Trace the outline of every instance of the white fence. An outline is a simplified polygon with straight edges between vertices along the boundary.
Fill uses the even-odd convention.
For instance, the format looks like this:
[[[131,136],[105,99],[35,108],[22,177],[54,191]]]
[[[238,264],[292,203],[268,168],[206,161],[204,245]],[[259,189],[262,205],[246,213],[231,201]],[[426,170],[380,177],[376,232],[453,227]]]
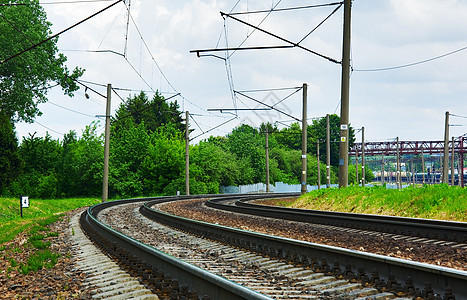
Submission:
[[[257,193],[261,193],[266,192],[266,184],[262,183],[257,183],[248,185],[220,187],[220,194],[234,194]],[[301,185],[299,184],[292,185],[281,182],[276,182],[274,185],[270,183],[270,192],[277,193],[286,193],[301,192]],[[307,192],[318,189],[317,185],[312,186],[307,184]],[[386,189],[396,189],[398,188],[396,184],[386,184]],[[338,187],[338,184],[331,184],[331,187]],[[320,185],[321,189],[326,188],[326,185]],[[405,188],[411,185],[402,185],[401,188]],[[372,187],[372,184],[366,184],[366,187]]]
[[[258,183],[254,184],[237,186],[220,187],[220,193],[225,194],[230,194],[259,193],[266,192],[266,184],[262,183]],[[299,193],[301,190],[301,185],[299,184],[292,185],[281,182],[277,182],[274,184],[270,184],[270,192],[279,193],[290,193],[295,192]],[[319,188],[316,186],[307,185],[307,191],[311,191]],[[338,187],[338,184],[332,184],[331,187]],[[326,188],[326,185],[321,185],[321,188]]]

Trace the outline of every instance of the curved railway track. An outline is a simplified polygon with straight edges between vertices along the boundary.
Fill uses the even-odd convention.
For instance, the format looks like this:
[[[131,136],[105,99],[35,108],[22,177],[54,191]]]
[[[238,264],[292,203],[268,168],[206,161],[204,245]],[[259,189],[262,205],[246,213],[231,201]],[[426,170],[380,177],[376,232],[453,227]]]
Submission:
[[[207,295],[209,299],[267,299],[284,297],[306,299],[389,299],[399,296],[413,299],[467,299],[467,272],[388,257],[261,234],[178,217],[157,210],[151,207],[161,203],[183,199],[191,199],[196,197],[163,197],[165,198],[128,200],[109,202],[91,207],[81,218],[82,226],[91,238],[99,243],[114,259],[123,263],[141,277],[140,281],[164,298],[162,291],[164,287],[167,299],[198,299],[198,295]],[[185,261],[173,256],[183,257],[177,247],[176,243],[166,247],[163,252],[156,249],[157,245],[150,246],[105,225],[102,221],[106,209],[116,206],[135,204],[144,216],[155,220],[160,224],[150,223],[142,218],[138,222],[160,235],[164,232],[170,237],[178,236],[176,242],[186,245],[184,249],[199,248],[203,256]],[[242,273],[241,278],[235,278],[237,271],[233,271],[224,266],[208,271],[203,269],[215,256],[218,261],[235,261],[240,266],[254,268],[254,273]],[[214,198],[209,202],[223,205],[223,200],[232,202],[232,195]],[[188,232],[209,241],[189,242]],[[246,200],[265,198],[265,194],[240,197]],[[264,284],[253,282],[254,274],[264,276],[257,276]],[[291,197],[290,193],[281,195],[266,195],[270,197]],[[277,213],[281,210],[268,207],[269,212]],[[276,288],[281,293],[273,293]],[[161,224],[171,227],[166,229]],[[173,277],[178,280],[173,284]],[[273,280],[277,285],[270,285]],[[229,250],[232,246],[238,249]],[[201,260],[201,265],[195,266]],[[243,284],[234,283],[233,280]]]
[[[467,223],[427,219],[411,218],[338,212],[288,208],[251,203],[252,200],[261,199],[256,197],[247,197],[240,195],[231,198],[227,200],[223,198],[211,199],[206,202],[207,206],[219,209],[260,216],[283,219],[287,220],[359,229],[360,230],[369,230],[429,239],[434,239],[438,241],[458,243],[462,246],[467,246]]]

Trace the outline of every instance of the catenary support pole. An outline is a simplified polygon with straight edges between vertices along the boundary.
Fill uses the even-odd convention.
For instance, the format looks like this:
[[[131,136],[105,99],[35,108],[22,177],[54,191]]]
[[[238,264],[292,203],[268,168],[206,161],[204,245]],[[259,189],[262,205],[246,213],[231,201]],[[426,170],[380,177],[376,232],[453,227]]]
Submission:
[[[326,116],[326,161],[326,172],[327,188],[330,188],[330,117],[328,113]]]
[[[384,171],[385,173],[384,166],[384,154],[382,154],[381,167],[381,180],[382,186],[385,182],[385,176]]]
[[[356,175],[356,185],[359,185],[359,177],[358,170],[359,172],[358,164],[359,166],[358,161],[358,148],[355,144],[355,159]]]
[[[439,164],[441,167],[440,175],[441,173],[441,175],[439,183],[444,183],[443,174],[444,176],[443,162],[444,164],[444,156],[440,156],[439,159]]]
[[[425,165],[424,156],[423,145],[421,149],[422,165],[422,184],[425,184]]]
[[[459,139],[459,150],[458,152],[459,162],[458,166],[459,170],[459,174],[460,186],[463,187],[464,187],[464,147],[463,149],[464,142],[464,138],[462,135]]]
[[[270,191],[270,187],[269,182],[270,184],[269,177],[269,141],[268,143],[269,136],[269,132],[267,128],[266,130],[266,139],[265,143],[266,159],[266,192],[269,193]]]
[[[362,185],[364,188],[365,184],[365,142],[364,133],[365,129],[366,128],[362,127],[362,154],[361,158],[362,162]]]
[[[397,137],[397,148],[396,153],[397,157],[396,172],[396,184],[399,190],[400,188],[401,190],[401,166],[400,155],[400,151],[399,147],[400,147],[399,141],[399,137]]]
[[[457,155],[457,184],[458,186],[462,186],[462,180],[461,182],[462,177],[461,176],[462,172],[461,161],[461,156],[460,151]]]
[[[304,83],[302,88],[303,90],[303,94],[302,117],[302,162],[301,185],[301,194],[305,194],[307,191],[307,182],[306,178],[307,174],[306,175],[307,169],[307,154],[306,156],[307,150],[307,85],[308,84]]]
[[[443,168],[443,178],[442,182],[445,183],[449,183],[448,177],[449,165],[449,113],[448,110],[445,114],[445,128],[444,143],[444,147]]]
[[[186,159],[185,164],[185,185],[186,195],[190,195],[190,178],[189,173],[190,175],[189,168],[189,111],[186,111],[186,115],[185,120],[186,118],[185,139],[185,155]]]
[[[318,176],[317,185],[319,191],[321,183],[320,164],[320,155],[319,142],[319,138],[317,141],[317,168]]]
[[[105,119],[106,117],[105,128],[104,153],[103,179],[102,198],[102,202],[106,202],[108,199],[108,187],[109,165],[109,152],[110,146],[109,148],[110,132],[110,121],[111,99],[111,95],[112,89],[111,84],[107,84],[107,95],[106,108],[106,112]]]
[[[454,165],[455,159],[454,161],[455,151],[455,144],[454,137],[452,137],[451,148],[451,186],[454,186],[455,184],[455,174],[454,169],[455,171]]]
[[[348,165],[349,131],[349,96],[350,74],[350,50],[351,28],[351,0],[344,0],[344,13],[343,36],[342,63],[341,86],[341,100],[340,123],[339,161],[339,188],[348,187]]]

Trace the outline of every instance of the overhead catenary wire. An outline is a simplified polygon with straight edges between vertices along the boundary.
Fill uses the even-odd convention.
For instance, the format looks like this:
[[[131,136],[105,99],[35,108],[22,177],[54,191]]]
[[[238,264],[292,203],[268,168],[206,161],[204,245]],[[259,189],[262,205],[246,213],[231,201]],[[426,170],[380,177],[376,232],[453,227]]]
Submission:
[[[94,92],[105,98],[107,97],[94,90],[85,84],[84,83],[90,84],[102,87],[106,87],[108,85],[104,84],[80,79],[77,82]],[[137,92],[142,90],[127,88],[112,87],[112,89],[115,94],[120,98],[122,102],[126,101],[119,95],[117,91],[133,91]],[[190,101],[182,96],[180,93],[168,93],[164,92],[159,94],[172,94],[173,96],[174,97],[165,98],[165,101],[171,99],[176,96],[179,96],[183,98],[188,102],[195,106],[204,111],[206,111],[206,110],[195,104]],[[142,91],[145,92],[152,92],[156,93],[159,91]],[[213,116],[219,117],[221,116],[212,115],[212,113],[208,112],[209,113]]]
[[[158,104],[159,103],[154,103],[150,105],[141,109],[130,113],[129,115],[125,116],[122,117],[117,120],[114,120],[112,123],[120,122],[122,120],[131,117],[136,114],[144,111],[151,108],[152,107]],[[179,95],[177,94],[165,99],[166,101]]]
[[[240,90],[237,92],[246,93],[262,92],[275,91],[280,91],[296,89],[300,90],[304,87],[301,86],[299,87],[293,87],[275,88],[263,89],[245,90]]]
[[[228,17],[234,20],[238,21],[238,22],[256,29],[260,31],[278,39],[289,44],[294,45],[294,46],[302,49],[308,52],[323,58],[327,60],[337,64],[341,64],[341,62],[337,60],[322,54],[310,49],[300,45],[294,42],[280,36],[276,34],[270,32],[266,30],[262,29],[257,26],[248,23],[244,21],[226,13],[221,12],[222,17]]]
[[[77,82],[85,88],[90,90],[104,98],[107,97],[100,93],[96,90],[85,84],[85,81],[81,81],[81,82],[77,80]],[[167,78],[158,65],[151,53],[151,57],[163,76],[167,81],[170,86],[176,91],[172,84],[168,80]],[[86,52],[108,52],[123,56],[122,54],[112,50],[93,50],[95,51],[86,50]],[[96,117],[94,116],[88,115],[59,105],[51,102],[52,105],[55,105],[67,110],[84,115],[90,117]],[[90,18],[90,17],[74,25],[54,36],[55,37],[64,32],[78,25],[86,20]],[[150,52],[146,42],[144,40],[138,28],[137,29],[140,34],[142,41],[146,47],[149,52]],[[113,92],[123,101],[124,101],[122,97],[115,91],[120,88],[113,88]],[[204,109],[182,96],[183,99],[187,101],[196,106],[202,110]],[[151,87],[146,81],[143,76],[139,73],[142,80],[150,87]],[[59,132],[51,129],[50,130],[60,134],[63,134]],[[137,27],[136,23],[132,17],[132,20],[136,27]],[[180,92],[173,96],[180,96]],[[112,6],[121,1],[122,0],[115,2]],[[130,64],[133,69],[134,66]],[[167,100],[174,97],[170,97],[171,98],[165,99]],[[13,57],[7,58],[12,59]],[[151,90],[155,92],[154,89]],[[110,8],[111,6],[107,7]],[[34,46],[37,47],[37,45]]]
[[[203,134],[204,132],[204,131],[195,119],[192,114],[189,114],[190,117],[202,132]]]
[[[29,41],[31,45],[34,45],[34,42],[27,36],[16,26],[1,13],[0,12],[0,17],[3,19],[14,29],[26,39]]]
[[[53,132],[61,135],[65,135],[64,133],[57,131],[46,126],[42,124],[36,120],[33,122]]]
[[[151,90],[144,90],[133,88],[122,87],[118,87],[112,86],[112,89],[118,91],[136,92],[153,93],[155,92]],[[108,85],[106,84],[100,83],[87,80],[79,79],[80,81],[81,82],[90,84],[102,87],[106,87]],[[161,94],[168,94],[172,95],[176,93],[172,92],[165,92],[155,91]]]
[[[106,99],[108,97],[106,96],[94,89],[83,83],[83,81],[79,79],[75,79],[75,83],[76,82],[81,85],[95,93],[100,96]]]
[[[272,106],[274,107],[286,100],[291,97],[295,94],[299,92],[302,89],[296,89],[298,90],[294,91],[279,101]]]
[[[283,91],[290,90],[294,90],[294,91],[276,103],[272,105],[273,107],[276,106],[292,96],[301,90],[304,87],[289,87],[287,88],[280,88],[260,89],[252,90],[240,91],[236,91],[234,92],[242,93],[246,93],[265,92]]]
[[[135,27],[136,30],[141,40],[141,41],[152,60],[156,66],[160,73],[167,83],[177,95],[181,97],[183,100],[188,102],[194,106],[204,111],[206,110],[202,108],[191,101],[182,95],[174,86],[163,71],[161,67],[157,61],[152,53],[137,24],[130,11],[128,6],[127,5],[128,14],[129,18]],[[131,67],[139,76],[148,87],[154,92],[156,92],[152,87],[129,61],[125,56],[125,60],[129,63]]]
[[[139,28],[130,11],[129,7],[125,5],[127,8],[128,14],[137,32],[141,39],[141,41],[148,52],[152,60],[156,66],[163,77],[172,89],[176,92],[178,92],[173,85],[168,79],[168,77],[167,77],[158,63],[155,59],[154,56],[151,51]],[[151,88],[153,91],[152,87]]]
[[[332,2],[334,3],[319,4],[293,7],[281,8],[277,9],[277,8],[270,10],[271,9],[265,10],[248,11],[244,12],[230,12],[229,14],[233,15],[252,14],[260,13],[273,12],[278,12],[296,10],[306,9],[322,7],[340,5],[344,3],[342,2]]]
[[[342,1],[331,13],[316,26],[306,35],[297,43],[297,45],[304,41],[307,38],[323,24],[333,15],[342,7],[343,3]]]
[[[243,48],[240,48],[251,35],[254,31],[259,30],[266,33],[271,35],[283,41],[290,43],[292,47],[296,47],[305,48],[299,45],[303,41],[328,19],[342,6],[343,2],[328,4],[326,5],[337,5],[338,7],[320,23],[313,29],[303,38],[298,43],[294,43],[287,40],[283,38],[268,32],[260,28],[259,27],[269,15],[277,6],[282,1],[278,1],[274,6],[274,3],[272,9],[263,11],[268,13],[265,18],[262,19],[258,26],[254,26],[246,22],[244,22],[231,16],[237,14],[233,12],[233,8],[228,14],[221,12],[221,14],[224,20],[224,34],[226,41],[226,49],[214,49],[215,52],[219,50],[225,52],[225,59],[224,59],[232,100],[234,104],[234,108],[237,108],[236,103],[236,99],[241,100],[237,97],[233,81],[232,70],[230,62],[230,57],[238,50]],[[226,17],[229,17],[242,23],[254,28],[254,30],[250,33],[247,36],[240,44],[239,48],[229,48],[227,36],[228,36],[226,21]],[[200,55],[200,52],[206,52],[203,50],[194,50],[189,52],[195,52],[199,57],[204,56],[211,56],[222,59],[221,57],[212,54],[206,55]],[[337,63],[341,63],[336,60],[320,54],[306,48],[306,50],[325,58],[331,61]],[[275,47],[248,47],[247,49],[273,48]],[[220,34],[216,47],[218,47],[221,36]],[[294,93],[285,98],[281,101],[279,103],[283,101],[294,94]],[[229,51],[234,51],[230,54]],[[285,47],[283,46],[277,46],[280,47]],[[289,117],[296,118],[291,116]],[[238,0],[236,5],[238,4]],[[256,112],[254,112],[257,116]]]
[[[51,36],[46,39],[27,48],[11,56],[0,61],[0,64],[6,63],[6,62],[19,56],[29,51],[34,49],[39,46],[57,37],[66,32],[83,23],[96,16],[110,8],[123,1],[124,0],[117,0],[117,1],[86,18],[63,30]]]
[[[107,30],[98,46],[97,45],[97,49],[100,49],[101,46],[105,40],[107,36],[110,32],[112,28],[116,22],[119,18],[120,12],[118,15],[117,13],[114,19],[108,27]],[[126,9],[123,6],[122,10]],[[116,53],[119,54],[121,53]]]
[[[80,112],[63,106],[55,103],[49,100],[47,103],[49,103],[53,105],[61,108],[75,113],[78,114],[92,118],[95,118],[96,116],[91,115]]]
[[[467,119],[467,116],[464,116],[455,114],[449,113],[449,115],[454,117],[463,118]]]
[[[232,69],[230,59],[229,51],[228,50],[223,53],[225,53],[225,57],[224,62],[227,78],[229,85],[229,90],[230,92],[233,105],[236,109],[237,106],[236,101],[236,96],[234,92],[235,89],[233,79]],[[224,19],[224,24],[223,24],[226,47],[228,48],[229,47],[228,36],[226,19]]]
[[[0,3],[0,7],[5,6],[26,6],[29,4],[25,3]]]
[[[300,121],[299,119],[289,114],[278,109],[273,106],[267,104],[254,98],[240,92],[236,91],[236,93],[245,97],[249,99],[259,103],[274,110],[278,112],[294,119],[298,121]]]
[[[39,4],[42,5],[48,5],[65,4],[72,4],[85,3],[89,3],[106,2],[110,2],[115,0],[72,0],[70,1],[55,1],[51,2],[45,1],[39,1]]]
[[[399,69],[413,66],[430,62],[439,59],[452,55],[465,50],[467,49],[467,45],[456,50],[440,55],[434,57],[419,61],[402,65],[395,66],[389,67],[378,68],[368,69],[354,69],[351,71],[358,72],[370,72],[387,71]]]
[[[190,139],[191,140],[193,140],[207,133],[224,125],[232,121],[233,120],[239,118],[236,116],[232,118],[214,127],[213,127],[206,131],[201,134],[198,135]]]
[[[254,30],[248,34],[247,35],[245,39],[241,42],[237,48],[240,48],[249,38],[259,27],[268,17],[275,8],[280,4],[282,0],[279,0],[268,12],[266,16],[262,19],[256,27],[254,26],[252,26]],[[229,56],[229,59],[236,51],[235,49]],[[221,12],[221,15],[224,19],[224,15],[223,12]]]

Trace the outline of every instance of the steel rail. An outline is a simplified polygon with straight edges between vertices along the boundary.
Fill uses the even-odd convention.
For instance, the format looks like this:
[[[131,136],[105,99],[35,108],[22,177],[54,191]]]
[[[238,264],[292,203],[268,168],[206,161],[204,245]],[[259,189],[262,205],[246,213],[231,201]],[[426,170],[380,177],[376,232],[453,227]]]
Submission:
[[[418,290],[423,290],[429,282],[434,292],[440,295],[453,293],[457,299],[467,299],[467,272],[438,266],[374,254],[290,239],[242,230],[184,218],[168,214],[151,208],[157,202],[151,201],[144,204],[140,209],[141,214],[165,224],[203,237],[238,246],[254,252],[286,258],[297,258],[301,261],[312,260],[323,264],[334,263],[334,268],[348,267],[356,274],[363,272],[367,274],[377,273],[385,282],[394,278],[403,285],[410,280]],[[233,196],[232,198],[258,198],[262,196],[244,196]],[[218,201],[213,198],[210,203]],[[221,199],[227,200],[226,196]]]
[[[200,295],[206,295],[211,299],[242,299],[265,300],[271,298],[235,283],[171,256],[161,251],[140,242],[122,233],[111,228],[98,220],[98,215],[102,210],[116,205],[125,204],[133,202],[144,202],[154,198],[143,198],[141,199],[132,199],[108,202],[95,205],[84,212],[81,218],[81,224],[84,230],[100,243],[110,245],[109,247],[122,249],[135,256],[154,268],[177,279],[181,283],[187,284],[191,289],[195,289]],[[197,196],[167,197],[158,198],[154,201],[164,202],[184,199],[192,199],[213,196],[199,195]]]
[[[304,222],[346,227],[405,235],[463,243],[467,243],[467,222],[458,222],[428,219],[399,217],[379,215],[364,214],[337,212],[281,207],[257,204],[248,202],[255,199],[238,198],[234,206],[223,204],[226,200],[220,199],[212,199],[207,201],[207,205],[212,207],[249,214],[259,215],[269,217]]]

